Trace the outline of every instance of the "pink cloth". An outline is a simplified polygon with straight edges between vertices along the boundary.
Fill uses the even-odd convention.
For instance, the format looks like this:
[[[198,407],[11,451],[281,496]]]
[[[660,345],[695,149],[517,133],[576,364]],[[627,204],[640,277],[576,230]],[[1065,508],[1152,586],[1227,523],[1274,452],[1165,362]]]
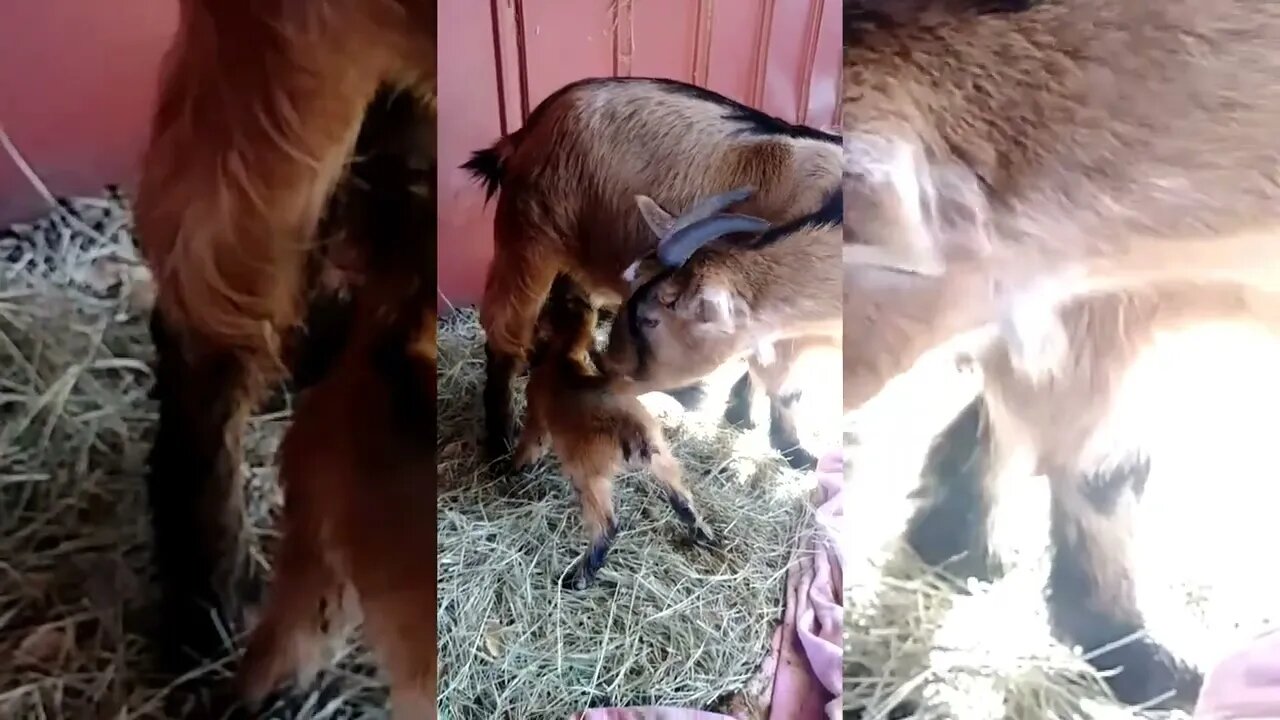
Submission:
[[[1280,632],[1273,631],[1257,638],[1242,650],[1227,657],[1208,673],[1193,715],[1194,720],[1273,720],[1280,717]]]
[[[778,656],[769,720],[835,720],[841,716],[843,587],[840,543],[843,536],[843,467],[841,450],[824,456],[817,470],[818,485],[814,492],[816,526],[800,550],[798,563],[791,569],[788,579],[788,598],[784,621],[775,640]]]
[[[840,544],[843,534],[843,460],[841,450],[836,450],[823,458],[818,467],[814,500],[816,504],[814,532],[803,535],[804,544],[799,548],[798,561],[788,574],[786,606],[783,622],[774,634],[773,651],[760,670],[764,678],[772,678],[769,720],[836,720],[841,717],[843,592]],[[630,708],[596,708],[576,714],[570,720],[736,720],[723,714],[668,707],[647,706]]]
[[[645,707],[619,708],[601,708],[588,710],[574,715],[572,720],[735,720],[729,716],[716,713],[694,710],[667,707],[647,706]]]

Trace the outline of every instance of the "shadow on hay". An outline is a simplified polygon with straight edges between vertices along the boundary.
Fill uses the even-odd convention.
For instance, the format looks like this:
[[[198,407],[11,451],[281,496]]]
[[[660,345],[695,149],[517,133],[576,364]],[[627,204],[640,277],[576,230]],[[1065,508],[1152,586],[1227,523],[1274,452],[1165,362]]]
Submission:
[[[622,530],[596,585],[583,592],[563,593],[557,581],[581,553],[580,512],[556,460],[550,456],[519,475],[501,476],[482,462],[483,335],[472,311],[462,309],[441,320],[439,335],[439,610],[442,711],[459,718],[491,717],[505,707],[520,706],[531,716],[564,716],[587,707],[617,704],[664,704],[698,708],[718,707],[749,694],[782,612],[784,583],[797,535],[808,517],[804,481],[766,447],[758,454],[736,452],[740,434],[714,421],[685,414],[676,426],[664,417],[667,436],[685,471],[695,502],[712,525],[723,532],[724,552],[707,553],[684,546],[682,526],[654,486],[631,475],[620,476],[615,499]],[[523,387],[517,385],[517,411],[523,414]]]

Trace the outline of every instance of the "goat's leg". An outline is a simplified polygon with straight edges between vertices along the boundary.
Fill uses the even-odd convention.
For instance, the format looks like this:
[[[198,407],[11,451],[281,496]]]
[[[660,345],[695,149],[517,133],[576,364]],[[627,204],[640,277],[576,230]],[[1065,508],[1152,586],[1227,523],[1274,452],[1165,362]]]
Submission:
[[[724,419],[727,424],[744,430],[754,428],[752,412],[756,398],[757,390],[749,369],[738,379],[730,389],[729,398],[724,414]]]
[[[567,589],[583,590],[592,584],[605,561],[618,531],[612,500],[612,478],[607,474],[598,475],[570,470],[569,475],[581,505],[584,528],[588,541],[588,550],[562,582]]]
[[[922,490],[926,496],[910,520],[906,534],[907,543],[926,564],[944,569],[955,576],[988,579],[1000,570],[990,546],[990,523],[996,502],[995,465],[984,399],[980,396],[967,405],[934,440],[927,453],[922,474]]]
[[[770,429],[769,433],[771,446],[782,454],[790,467],[797,470],[815,470],[818,464],[817,458],[801,446],[795,419],[795,408],[802,394],[797,388],[770,396]]]
[[[504,242],[497,238],[498,252],[489,268],[481,309],[481,323],[486,333],[486,379],[484,393],[485,431],[485,449],[490,460],[495,460],[508,452],[514,436],[514,426],[512,414],[512,385],[523,365],[535,331],[538,314],[549,293],[557,274],[555,265],[538,256],[533,256],[519,249],[503,253],[506,248],[519,247],[524,238],[515,238]],[[501,222],[495,225],[495,231],[500,234],[508,233]]]
[[[375,649],[390,686],[392,717],[396,720],[427,720],[436,718],[436,644],[434,567],[421,568],[425,574],[430,574],[430,588],[426,578],[415,578],[396,590],[389,589],[364,601],[365,629],[369,642]],[[424,588],[430,592],[420,592],[418,588]]]
[[[544,456],[547,450],[549,437],[537,413],[529,412],[517,446],[513,454],[511,469],[517,472]]]
[[[151,331],[157,354],[154,393],[159,402],[159,426],[149,458],[147,484],[156,563],[162,591],[162,649],[170,669],[181,674],[203,659],[226,652],[220,625],[234,629],[239,623],[238,601],[253,578],[243,530],[243,488],[240,474],[241,436],[247,418],[259,397],[262,384],[252,360],[224,348],[183,340],[158,311],[152,314]]]
[[[1131,548],[1134,515],[1149,469],[1147,461],[1135,458],[1114,466],[1066,469],[1049,473],[1052,488],[1051,537],[1053,552],[1048,598],[1052,626],[1064,639],[1083,648],[1089,654],[1138,633],[1133,639],[1099,653],[1090,663],[1101,671],[1121,670],[1107,681],[1119,699],[1128,703],[1143,703],[1168,695],[1157,707],[1191,707],[1199,692],[1202,676],[1164,647],[1141,633],[1145,624],[1136,603]]]
[[[237,675],[240,697],[252,708],[256,708],[279,686],[292,679],[301,687],[309,686],[318,671],[329,662],[331,655],[330,640],[344,635],[349,628],[352,611],[345,604],[345,585],[328,564],[321,543],[321,523],[309,523],[304,526],[287,527],[278,552],[267,603],[261,619],[252,632]]]
[[[710,547],[718,547],[720,543],[715,534],[702,519],[694,506],[691,495],[682,480],[680,466],[674,457],[665,450],[653,454],[650,463],[650,468],[658,482],[664,489],[670,506],[688,530],[690,541],[695,544]]]

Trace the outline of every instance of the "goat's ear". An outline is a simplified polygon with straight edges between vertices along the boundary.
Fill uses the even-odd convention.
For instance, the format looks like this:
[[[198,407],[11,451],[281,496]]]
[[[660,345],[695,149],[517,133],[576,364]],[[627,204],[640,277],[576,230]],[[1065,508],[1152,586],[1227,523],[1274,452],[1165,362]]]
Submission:
[[[726,288],[713,285],[705,285],[695,296],[689,306],[692,317],[698,329],[707,333],[730,334],[735,330],[739,304],[732,291]]]
[[[635,195],[635,201],[644,220],[656,237],[665,238],[674,224],[675,218],[661,207],[651,198],[645,195]]]

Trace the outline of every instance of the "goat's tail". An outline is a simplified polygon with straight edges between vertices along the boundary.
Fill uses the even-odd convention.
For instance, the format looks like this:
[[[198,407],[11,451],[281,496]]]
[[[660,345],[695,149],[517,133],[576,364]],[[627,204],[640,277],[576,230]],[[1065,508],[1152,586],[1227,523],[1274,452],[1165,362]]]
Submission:
[[[502,138],[489,147],[473,152],[470,159],[460,167],[467,170],[485,189],[487,203],[500,189],[506,170],[506,163],[518,146],[519,131]]]

